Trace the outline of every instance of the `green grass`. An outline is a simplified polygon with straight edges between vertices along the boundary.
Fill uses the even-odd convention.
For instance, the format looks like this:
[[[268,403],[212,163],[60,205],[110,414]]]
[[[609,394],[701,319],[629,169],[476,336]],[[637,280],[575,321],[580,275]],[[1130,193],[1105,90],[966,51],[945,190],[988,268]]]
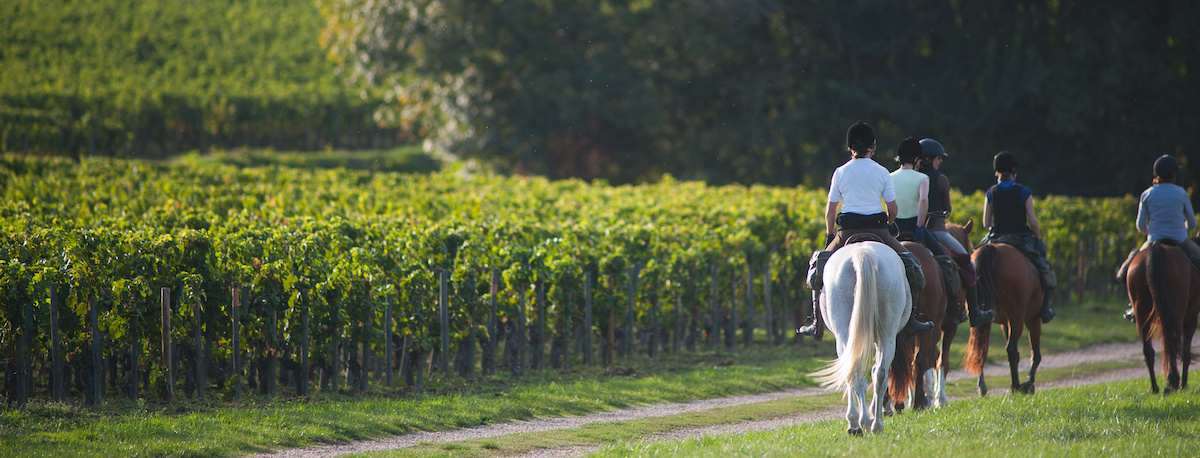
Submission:
[[[680,430],[779,418],[804,413],[840,409],[844,404],[840,392],[822,395],[798,397],[714,409],[706,411],[607,423],[593,423],[570,429],[534,432],[450,443],[424,443],[413,447],[365,454],[372,456],[409,457],[438,456],[448,450],[454,450],[456,456],[484,457],[521,455],[541,449],[559,449],[571,447],[596,447],[602,445],[640,441],[657,434]],[[1082,365],[1072,368],[1053,369],[1043,372],[1042,381],[1050,381],[1103,372],[1118,368],[1132,367],[1130,363],[1100,363]],[[952,396],[974,397],[974,379],[952,382],[948,388]],[[988,382],[995,385],[1004,381],[1002,377],[989,377]]]
[[[677,442],[619,444],[603,448],[593,456],[607,457],[628,456],[917,456],[1187,456],[1200,456],[1200,441],[1196,441],[1196,432],[1200,430],[1200,392],[1194,387],[1166,397],[1151,394],[1142,379],[1040,393],[1033,396],[992,396],[961,401],[936,411],[909,412],[884,419],[885,430],[882,434],[851,438],[845,434],[846,421],[839,420],[799,425],[776,431],[711,437]]]
[[[669,354],[652,363],[643,356],[619,361],[612,368],[581,368],[566,372],[553,371],[535,372],[518,380],[506,375],[470,381],[455,377],[430,376],[424,390],[376,389],[364,395],[318,394],[307,400],[251,397],[242,402],[177,403],[131,402],[110,393],[103,408],[84,408],[73,405],[35,402],[23,408],[0,407],[0,455],[28,456],[153,455],[219,456],[365,439],[416,431],[446,430],[539,417],[578,415],[639,405],[776,391],[799,386],[814,386],[806,374],[819,367],[834,354],[832,340],[770,349],[761,344],[733,353]],[[1073,312],[1070,306],[1060,309],[1060,318],[1046,327],[1046,352],[1080,349],[1091,344],[1134,340],[1134,329],[1119,318],[1122,304],[1113,303]],[[482,450],[507,450],[508,439],[494,438],[474,446]],[[973,380],[951,385],[952,393],[969,397],[974,389]],[[612,432],[619,437],[640,437],[644,432]],[[1041,371],[1039,381],[1050,381],[1054,371]],[[989,380],[989,386],[1006,387],[1006,379]],[[445,454],[442,444],[430,445]]]

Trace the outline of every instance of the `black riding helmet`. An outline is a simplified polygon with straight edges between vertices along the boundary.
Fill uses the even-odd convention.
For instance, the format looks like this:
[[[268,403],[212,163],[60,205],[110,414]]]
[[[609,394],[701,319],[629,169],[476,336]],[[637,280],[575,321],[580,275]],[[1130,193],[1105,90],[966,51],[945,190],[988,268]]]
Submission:
[[[915,163],[922,155],[923,149],[920,142],[911,137],[907,137],[900,142],[897,147],[897,160],[902,164],[906,164]]]
[[[949,157],[942,145],[937,141],[931,138],[926,138],[919,141],[922,151],[923,156],[934,156]]]
[[[1015,173],[1018,163],[1014,155],[1010,152],[1006,151],[1002,151],[994,156],[993,163],[993,168],[996,172],[1007,173]]]
[[[846,146],[852,150],[865,150],[871,147],[876,141],[873,130],[869,125],[862,121],[858,121],[849,128],[846,134]]]
[[[1179,170],[1180,166],[1179,164],[1172,156],[1164,154],[1155,161],[1153,166],[1153,170],[1156,177],[1165,177],[1174,175]]]

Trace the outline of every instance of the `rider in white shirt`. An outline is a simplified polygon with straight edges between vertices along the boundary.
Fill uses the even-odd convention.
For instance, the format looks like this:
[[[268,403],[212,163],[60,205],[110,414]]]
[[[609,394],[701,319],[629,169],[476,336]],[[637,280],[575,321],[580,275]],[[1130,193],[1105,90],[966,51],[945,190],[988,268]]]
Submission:
[[[819,305],[820,275],[828,255],[843,245],[851,238],[865,236],[877,239],[891,247],[900,255],[908,275],[914,306],[916,297],[924,285],[924,278],[917,260],[888,232],[897,214],[896,198],[891,176],[886,169],[872,159],[876,146],[875,136],[870,126],[860,121],[847,130],[847,148],[852,154],[852,159],[836,169],[831,180],[826,212],[826,249],[815,253],[810,264],[809,283],[813,290],[812,309],[809,314],[811,321],[796,332],[819,339],[824,329],[819,317]],[[902,332],[908,336],[933,329],[933,323],[918,321],[915,308]]]

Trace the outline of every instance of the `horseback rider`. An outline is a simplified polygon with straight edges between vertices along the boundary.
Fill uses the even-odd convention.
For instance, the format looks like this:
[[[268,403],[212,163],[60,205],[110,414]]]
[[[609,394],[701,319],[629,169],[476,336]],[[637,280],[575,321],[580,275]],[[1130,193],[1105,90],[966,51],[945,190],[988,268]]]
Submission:
[[[903,261],[913,297],[913,310],[902,332],[908,336],[933,329],[933,323],[918,321],[915,309],[916,298],[925,285],[924,277],[916,258],[895,239],[888,230],[895,218],[897,211],[896,197],[892,179],[887,170],[872,159],[876,146],[876,141],[872,127],[861,121],[850,126],[846,135],[846,145],[853,158],[836,169],[831,180],[825,217],[826,229],[826,251],[816,251],[811,259],[808,281],[813,290],[813,300],[808,314],[810,321],[796,332],[820,339],[824,330],[819,314],[819,294],[824,263],[831,253],[849,241],[867,239],[883,242],[894,249]]]
[[[1037,272],[1044,291],[1040,312],[1042,322],[1047,323],[1057,316],[1049,304],[1050,292],[1057,288],[1057,280],[1047,258],[1045,245],[1040,236],[1039,224],[1035,213],[1031,189],[1014,181],[1018,164],[1014,155],[1007,151],[1003,151],[994,156],[993,165],[998,183],[987,190],[983,218],[983,225],[989,228],[989,232],[980,243],[1005,243],[1020,249],[1029,259]]]
[[[950,186],[948,177],[940,172],[940,166],[948,155],[941,143],[929,137],[920,141],[922,156],[917,165],[917,170],[927,175],[930,181],[928,216],[926,223],[928,231],[943,245],[950,251],[950,255],[958,269],[967,304],[967,313],[965,317],[960,314],[952,315],[957,324],[969,320],[972,327],[986,325],[993,321],[995,314],[994,310],[981,310],[975,287],[977,276],[973,262],[965,247],[946,230],[946,221],[952,210],[949,192]]]
[[[1187,237],[1188,232],[1198,225],[1187,191],[1174,182],[1180,167],[1178,162],[1170,155],[1164,155],[1156,159],[1153,165],[1154,179],[1152,186],[1145,190],[1140,196],[1136,224],[1138,231],[1147,235],[1147,240],[1137,249],[1132,250],[1117,272],[1117,279],[1124,285],[1128,268],[1135,255],[1140,251],[1150,247],[1152,243],[1162,240],[1177,243],[1188,255],[1193,265],[1200,269],[1200,246]],[[1133,320],[1133,309],[1132,304],[1125,314],[1126,319]]]
[[[916,170],[917,164],[923,157],[935,158],[935,163],[940,164],[941,156],[935,155],[925,156],[921,142],[910,137],[901,141],[897,148],[897,161],[901,162],[901,167],[892,173],[897,198],[898,212],[895,223],[901,233],[912,233],[915,240],[929,249],[940,266],[942,275],[952,296],[965,286],[972,299],[968,301],[968,313],[965,317],[971,320],[972,326],[977,326],[991,322],[994,317],[994,311],[989,310],[981,312],[975,306],[973,282],[974,271],[970,263],[970,258],[964,252],[960,257],[963,261],[956,261],[944,251],[936,236],[926,226],[930,219],[930,175]],[[948,179],[943,175],[938,174],[935,165],[932,170],[936,177],[945,184],[946,188],[937,190],[939,202],[948,202]],[[970,270],[960,273],[957,262],[965,262]],[[956,324],[965,321],[964,317],[955,316]],[[944,233],[945,226],[944,217],[940,217],[940,224]],[[955,241],[955,246],[961,247],[953,237],[946,233],[950,240]],[[972,284],[964,284],[964,277],[968,277]],[[944,154],[944,150],[935,148],[934,152]],[[925,139],[929,142],[937,143],[930,139]],[[945,215],[939,210],[938,214]]]

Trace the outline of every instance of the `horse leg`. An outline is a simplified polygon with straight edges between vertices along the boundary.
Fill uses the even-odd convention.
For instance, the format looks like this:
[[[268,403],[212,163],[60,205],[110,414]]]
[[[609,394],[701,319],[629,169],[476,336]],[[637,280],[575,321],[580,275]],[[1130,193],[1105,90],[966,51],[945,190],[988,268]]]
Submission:
[[[855,374],[852,379],[851,383],[847,387],[847,406],[846,419],[848,423],[847,434],[853,436],[860,436],[863,434],[860,421],[863,413],[860,407],[862,402],[862,398],[865,394],[865,386],[860,382],[864,382],[860,374]]]
[[[1190,368],[1190,363],[1193,357],[1192,346],[1193,339],[1197,324],[1195,319],[1186,319],[1184,326],[1184,331],[1182,349],[1182,357],[1181,380],[1180,389],[1186,389],[1188,385],[1188,376]]]
[[[871,423],[871,431],[876,434],[882,433],[884,429],[883,422],[883,409],[882,403],[887,391],[890,365],[894,356],[895,350],[891,344],[884,343],[877,345],[876,363],[872,370],[874,389],[871,406],[871,412],[873,417]]]
[[[939,367],[936,372],[937,376],[937,388],[935,392],[936,393],[934,403],[934,408],[940,408],[948,406],[948,399],[946,393],[947,374],[945,368]]]
[[[1019,363],[1019,348],[1018,346],[1019,338],[1022,332],[1022,325],[1018,322],[1010,325],[1006,337],[1006,348],[1007,358],[1010,366],[1011,388],[1013,392],[1021,392],[1018,367]]]
[[[1040,364],[1042,358],[1040,350],[1040,327],[1041,323],[1036,321],[1029,327],[1029,337],[1031,349],[1031,366],[1028,381],[1021,386],[1022,392],[1028,394],[1033,394],[1035,391],[1035,380],[1036,372]]]
[[[1144,337],[1143,340],[1143,352],[1145,361],[1148,369],[1151,385],[1151,389],[1152,393],[1156,394],[1159,392],[1159,388],[1157,384],[1154,363],[1155,352],[1150,340]]]

